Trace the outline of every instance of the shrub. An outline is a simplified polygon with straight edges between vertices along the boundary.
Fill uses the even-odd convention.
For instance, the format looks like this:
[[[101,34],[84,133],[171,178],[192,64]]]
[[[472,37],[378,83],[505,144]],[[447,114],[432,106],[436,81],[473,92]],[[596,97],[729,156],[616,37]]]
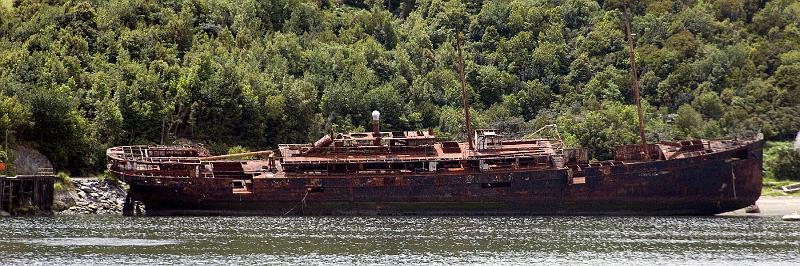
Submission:
[[[246,148],[242,146],[237,146],[239,145],[231,147],[230,147],[227,152],[227,154],[232,154],[245,153],[250,151]]]
[[[793,149],[791,142],[767,142],[764,151],[764,169],[765,179],[777,181],[778,180],[793,180],[800,181],[800,150]]]
[[[237,146],[230,147],[227,152],[227,154],[237,154],[250,152],[250,150],[242,146],[237,145]],[[237,159],[247,160],[250,160],[255,159],[255,156],[244,156]]]
[[[800,150],[796,150],[789,148],[779,149],[776,153],[777,158],[772,166],[773,172],[775,178],[780,180],[781,179],[789,180],[800,181]]]
[[[71,179],[69,175],[64,172],[57,172],[59,173],[55,176],[54,189],[57,190],[62,190],[71,185]]]
[[[106,170],[102,173],[102,174],[97,177],[98,181],[103,182],[101,181],[105,181],[112,184],[116,186],[118,186],[120,185],[120,181],[117,177],[110,173],[110,171]]]

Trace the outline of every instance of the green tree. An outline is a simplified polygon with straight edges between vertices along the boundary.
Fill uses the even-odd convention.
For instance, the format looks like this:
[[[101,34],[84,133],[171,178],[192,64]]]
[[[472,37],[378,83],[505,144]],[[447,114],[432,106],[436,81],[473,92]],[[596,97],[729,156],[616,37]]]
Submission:
[[[38,148],[50,159],[56,167],[75,171],[79,171],[95,164],[91,149],[92,142],[88,122],[77,109],[75,99],[69,95],[70,88],[65,85],[53,88],[42,88],[33,90],[23,96],[23,102],[31,107],[33,126],[29,129],[18,132],[18,135],[26,136],[26,139],[38,144]]]
[[[23,131],[33,126],[32,115],[31,111],[28,106],[19,101],[19,100],[16,96],[8,97],[0,94],[0,133],[4,132],[7,130]]]
[[[693,100],[692,105],[695,109],[705,116],[716,119],[720,118],[723,114],[724,110],[724,104],[717,93],[711,92],[705,92]]]
[[[679,107],[677,111],[677,115],[675,120],[675,124],[681,133],[682,137],[690,138],[698,136],[698,131],[699,132],[703,124],[703,120],[702,115],[698,112],[690,105],[684,104]]]
[[[777,150],[776,158],[780,158],[770,166],[774,175],[777,179],[786,180],[800,181],[800,150],[796,150],[789,148],[786,148]]]
[[[607,102],[602,107],[602,109],[583,113],[582,118],[576,119],[561,119],[558,124],[559,128],[565,129],[567,135],[575,136],[579,143],[593,152],[593,157],[600,159],[611,159],[614,146],[636,143],[638,138],[638,125],[635,105],[624,105],[613,102]]]
[[[171,143],[179,139],[203,143],[221,153],[234,146],[273,150],[280,143],[308,142],[330,132],[368,129],[372,109],[383,111],[385,128],[398,129],[432,128],[443,138],[463,138],[460,83],[457,70],[456,33],[463,33],[462,47],[468,100],[477,126],[494,126],[521,136],[532,129],[558,120],[570,145],[588,145],[599,158],[608,158],[613,145],[636,143],[635,120],[631,118],[630,64],[621,8],[629,11],[650,140],[696,137],[743,136],[761,132],[773,140],[793,136],[800,128],[800,59],[798,35],[800,4],[792,0],[631,1],[455,0],[332,1],[284,0],[256,1],[114,1],[14,1],[11,8],[0,8],[0,109],[0,129],[16,129],[19,142],[36,147],[53,160],[59,170],[98,172],[104,166],[104,150],[111,145]]]
[[[773,84],[781,90],[781,95],[784,106],[793,106],[800,105],[800,63],[797,63],[789,65],[780,65],[773,76]]]

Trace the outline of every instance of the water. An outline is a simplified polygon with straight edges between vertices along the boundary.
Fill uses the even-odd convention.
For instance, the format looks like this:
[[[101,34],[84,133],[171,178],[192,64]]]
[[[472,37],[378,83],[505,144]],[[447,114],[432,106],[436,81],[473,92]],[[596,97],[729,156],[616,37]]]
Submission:
[[[797,264],[800,257],[800,223],[784,222],[778,217],[132,217],[110,216],[57,216],[53,217],[17,217],[0,219],[0,264],[160,264],[358,264],[555,264],[666,265],[699,264],[706,265]]]

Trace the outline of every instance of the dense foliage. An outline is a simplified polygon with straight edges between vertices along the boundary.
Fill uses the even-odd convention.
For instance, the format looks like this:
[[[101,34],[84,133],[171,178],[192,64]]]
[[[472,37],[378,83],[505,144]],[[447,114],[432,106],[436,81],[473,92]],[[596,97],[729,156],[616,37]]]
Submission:
[[[543,125],[557,122],[568,143],[590,147],[597,158],[605,158],[613,145],[637,142],[637,118],[629,83],[629,62],[620,1],[557,0],[363,0],[240,0],[112,0],[108,1],[14,0],[10,8],[0,7],[0,130],[14,129],[17,140],[36,146],[62,170],[101,170],[104,148],[119,144],[170,143],[182,138],[204,143],[219,154],[238,144],[252,149],[273,148],[279,143],[310,142],[325,133],[369,128],[370,110],[381,110],[384,130],[432,128],[443,138],[462,138],[464,126],[456,67],[455,33],[463,32],[468,92],[476,128],[493,127],[521,136]],[[785,138],[800,129],[800,18],[800,2],[793,0],[651,0],[634,2],[630,7],[649,140],[735,135],[762,132],[769,138]]]
[[[800,149],[795,149],[792,143],[788,142],[768,142],[764,151],[764,173],[765,181],[800,181]]]

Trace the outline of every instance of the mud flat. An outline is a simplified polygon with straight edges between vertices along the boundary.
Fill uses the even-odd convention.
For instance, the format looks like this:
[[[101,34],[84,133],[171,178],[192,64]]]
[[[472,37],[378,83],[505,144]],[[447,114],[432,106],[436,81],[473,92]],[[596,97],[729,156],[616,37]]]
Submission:
[[[744,209],[734,211],[721,214],[723,216],[781,216],[799,211],[800,211],[800,196],[761,196],[757,202],[757,204],[760,210],[760,213],[746,213]]]

